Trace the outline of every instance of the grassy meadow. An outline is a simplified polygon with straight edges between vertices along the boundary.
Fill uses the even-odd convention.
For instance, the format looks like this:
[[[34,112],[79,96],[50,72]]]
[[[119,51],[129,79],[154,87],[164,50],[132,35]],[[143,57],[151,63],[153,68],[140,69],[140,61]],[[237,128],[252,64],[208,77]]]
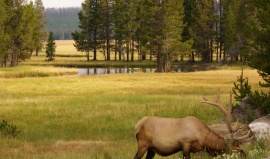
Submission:
[[[90,52],[90,62],[87,62],[86,52],[78,52],[74,46],[73,47],[74,41],[72,40],[57,40],[56,43],[57,46],[55,56],[55,60],[50,62],[46,61],[45,53],[43,52],[40,53],[40,56],[33,56],[32,55],[31,60],[27,60],[22,64],[25,65],[35,65],[49,66],[51,65],[56,66],[75,67],[114,67],[123,66],[144,67],[151,67],[155,66],[155,62],[153,61],[145,60],[147,61],[138,61],[138,54],[135,53],[133,62],[119,61],[120,60],[114,61],[115,58],[113,49],[112,51],[111,49],[111,61],[109,62],[105,61],[105,57],[102,53],[101,50],[98,50],[97,57],[97,61],[93,61],[93,52]],[[146,58],[149,59],[149,57]]]
[[[137,145],[135,137],[134,128],[136,122],[145,116],[178,117],[182,117],[190,115],[197,117],[206,123],[211,124],[219,122],[223,116],[221,112],[216,108],[206,105],[200,103],[203,95],[214,101],[217,88],[220,88],[221,94],[221,99],[224,106],[229,102],[229,92],[232,88],[235,81],[242,71],[237,67],[225,67],[215,70],[202,72],[182,73],[143,73],[88,76],[78,77],[74,69],[62,68],[47,66],[32,66],[31,61],[26,61],[23,65],[16,68],[0,68],[0,120],[5,119],[8,123],[16,125],[21,132],[17,138],[0,136],[0,158],[41,159],[39,158],[64,159],[122,159],[133,158],[137,150]],[[245,145],[244,150],[249,154],[249,158],[265,158],[268,154],[265,144],[262,142],[258,145]],[[243,75],[249,78],[249,82],[253,90],[261,89],[257,82],[261,80],[256,71],[246,67]],[[38,72],[52,72],[46,76],[16,76],[19,73],[28,71],[34,74]],[[182,158],[181,153],[165,158],[170,159]],[[44,57],[41,61],[42,56],[33,58],[38,63],[43,63]],[[156,159],[162,159],[157,154]],[[71,48],[69,44],[65,48]],[[55,72],[63,72],[58,74]]]

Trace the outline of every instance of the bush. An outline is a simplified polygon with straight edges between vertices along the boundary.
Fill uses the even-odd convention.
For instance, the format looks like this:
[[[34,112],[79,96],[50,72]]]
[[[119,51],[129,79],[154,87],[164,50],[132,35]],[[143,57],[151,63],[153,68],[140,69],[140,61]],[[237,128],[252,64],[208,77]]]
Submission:
[[[17,126],[15,125],[8,124],[6,120],[2,120],[2,122],[0,122],[0,131],[1,135],[15,137],[17,137],[20,132],[17,128]]]
[[[242,69],[241,74],[237,79],[237,82],[234,82],[234,86],[232,89],[234,96],[235,100],[239,102],[240,103],[236,103],[233,107],[233,114],[234,118],[237,118],[241,120],[239,121],[251,122],[257,118],[266,115],[270,113],[270,92],[266,93],[257,91],[251,92],[251,87],[248,83],[248,78],[243,77],[243,71]],[[262,86],[261,82],[260,85]]]
[[[256,91],[250,95],[250,100],[254,105],[255,106],[260,110],[263,115],[265,115],[269,113],[270,113],[270,92],[267,93]]]

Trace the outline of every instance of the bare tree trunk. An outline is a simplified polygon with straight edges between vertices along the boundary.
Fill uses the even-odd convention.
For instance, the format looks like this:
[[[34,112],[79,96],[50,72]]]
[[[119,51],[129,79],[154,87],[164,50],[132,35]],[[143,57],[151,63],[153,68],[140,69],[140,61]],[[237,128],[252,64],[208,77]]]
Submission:
[[[157,58],[157,72],[162,72],[162,55],[161,48],[161,44],[158,42]]]
[[[36,56],[38,56],[39,52],[39,50],[37,49],[35,49]]]
[[[117,48],[118,43],[117,45],[118,41],[119,40],[115,39],[115,62],[117,59],[117,54],[118,46]]]
[[[129,48],[130,42],[128,40],[126,46],[127,47],[126,50],[127,58],[127,62],[129,62],[129,56],[130,46]]]
[[[210,62],[213,62],[213,38],[211,38],[210,41]]]
[[[107,45],[106,47],[107,51],[106,49],[107,53],[107,60],[110,61],[110,41],[111,40],[107,39],[106,44]]]
[[[133,38],[131,45],[131,61],[134,61],[134,50],[135,48],[134,47],[135,43],[134,45],[134,40]]]
[[[93,60],[97,60],[96,56],[97,54],[97,29],[95,29],[94,32],[94,50],[93,48],[94,55]]]
[[[87,59],[88,63],[90,60],[90,54],[88,49],[86,53]]]
[[[195,60],[195,52],[193,50],[191,53],[191,59],[193,63]]]
[[[17,53],[15,51],[11,53],[11,58],[10,67],[15,67],[16,66],[17,58]]]
[[[169,72],[170,64],[170,59],[169,54],[165,54],[164,58],[163,59],[163,72]]]
[[[106,0],[106,24],[107,22],[106,27],[106,34],[107,42],[106,40],[107,46],[107,59],[109,62],[111,58],[110,57],[110,28],[109,17],[110,19],[109,14],[109,7],[108,0]]]
[[[119,60],[123,59],[121,58],[122,54],[122,40],[119,40],[118,42],[119,56]]]
[[[138,52],[138,60],[142,60],[141,52],[141,48],[140,41],[138,41],[138,48],[137,46]]]

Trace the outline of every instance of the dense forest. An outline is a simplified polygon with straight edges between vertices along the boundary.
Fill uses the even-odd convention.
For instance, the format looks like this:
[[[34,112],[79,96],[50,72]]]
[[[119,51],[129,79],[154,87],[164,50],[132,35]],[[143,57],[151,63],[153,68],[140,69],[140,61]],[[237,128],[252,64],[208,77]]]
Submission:
[[[54,34],[55,41],[56,40],[72,40],[71,33],[78,29],[79,22],[78,13],[80,10],[80,8],[76,7],[72,7],[70,8],[47,8],[45,9],[46,19],[46,27],[45,27],[48,32],[52,31]]]
[[[150,59],[157,59],[158,72],[167,72],[172,62],[176,60],[182,60],[187,57],[191,61],[211,62],[216,61],[223,63],[230,61],[248,60],[249,56],[258,51],[259,45],[256,40],[258,31],[265,27],[257,23],[261,7],[258,3],[268,4],[268,1],[250,0],[172,0],[131,0],[127,1],[123,0],[86,0],[82,5],[82,9],[78,14],[80,22],[79,26],[79,30],[74,32],[72,36],[76,43],[77,50],[86,52],[89,62],[89,52],[94,52],[93,60],[96,60],[97,49],[102,49],[107,60],[111,60],[110,56],[113,52],[119,60],[134,61],[134,52],[138,52],[141,56],[141,60],[145,60],[146,55],[150,55]]]

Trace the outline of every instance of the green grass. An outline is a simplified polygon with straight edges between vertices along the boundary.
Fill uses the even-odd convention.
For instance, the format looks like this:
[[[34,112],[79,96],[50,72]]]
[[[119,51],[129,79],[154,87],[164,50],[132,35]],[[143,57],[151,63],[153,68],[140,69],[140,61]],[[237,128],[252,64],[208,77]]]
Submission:
[[[5,119],[11,124],[16,125],[21,132],[18,138],[7,138],[3,136],[0,137],[0,158],[93,158],[103,159],[112,158],[133,158],[137,149],[137,145],[134,133],[134,126],[138,120],[144,116],[154,115],[165,117],[183,117],[189,115],[196,116],[209,125],[217,122],[224,116],[215,108],[200,103],[203,95],[214,101],[216,90],[219,87],[221,91],[221,98],[224,105],[228,102],[229,92],[240,73],[240,70],[218,70],[213,71],[188,73],[166,73],[168,74],[143,73],[108,75],[80,77],[74,76],[65,76],[38,78],[31,77],[19,78],[4,78],[0,76],[0,119]],[[250,83],[254,89],[260,89],[258,82],[260,78],[255,70],[248,69],[243,72],[249,79]],[[176,158],[180,155],[177,154],[167,158]],[[256,148],[249,146],[248,151]],[[266,156],[265,152],[260,156]],[[34,67],[27,66],[29,69]],[[156,156],[157,159],[162,157]]]
[[[93,66],[106,67],[134,66],[147,67],[155,65],[155,62],[139,61],[129,63],[121,61],[94,61],[86,62],[85,54],[76,51],[72,45],[72,41],[57,41],[57,50],[54,62],[46,62],[44,53],[37,57],[33,56],[31,60],[21,63],[19,67],[11,68],[0,68],[0,121],[5,120],[10,124],[15,125],[21,132],[17,138],[8,137],[0,135],[0,158],[29,159],[51,158],[70,159],[120,159],[133,158],[137,150],[137,145],[134,132],[135,123],[144,116],[181,117],[191,115],[196,116],[207,124],[218,123],[223,116],[219,109],[200,103],[203,95],[211,100],[215,100],[216,89],[220,87],[222,103],[226,105],[229,99],[229,92],[240,73],[241,66],[224,66],[220,67],[214,66],[215,70],[203,72],[183,73],[145,73],[123,74],[103,75],[78,77],[76,69],[65,68],[56,66],[89,67]],[[249,153],[250,158],[264,158],[268,155],[267,142],[261,141],[255,145],[247,144],[243,149]],[[255,70],[245,67],[244,76],[249,78],[249,82],[253,90],[262,89],[258,83],[261,79]],[[181,152],[166,158],[171,159],[179,158]],[[103,56],[99,54],[98,59],[103,60]],[[156,159],[163,158],[157,155]],[[191,67],[202,67],[194,65]],[[235,158],[231,156],[226,158]]]

